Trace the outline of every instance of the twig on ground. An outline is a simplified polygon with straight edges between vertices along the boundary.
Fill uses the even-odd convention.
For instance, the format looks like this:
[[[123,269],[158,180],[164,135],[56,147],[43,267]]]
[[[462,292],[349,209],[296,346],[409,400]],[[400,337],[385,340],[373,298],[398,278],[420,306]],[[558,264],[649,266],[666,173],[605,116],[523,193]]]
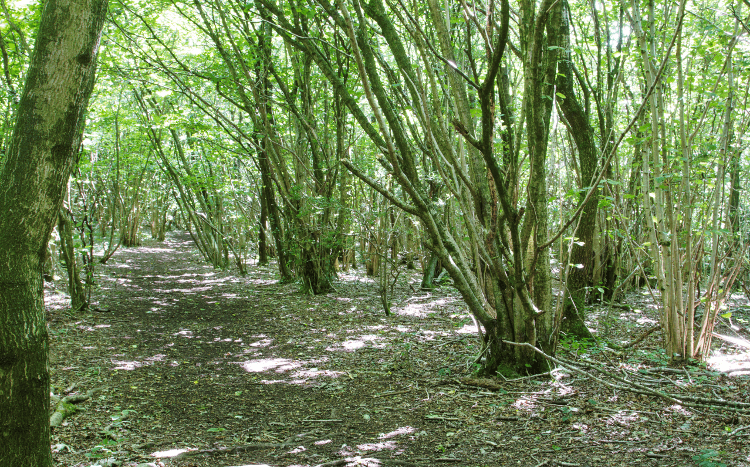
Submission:
[[[695,409],[700,408],[723,409],[741,413],[750,413],[750,403],[722,400],[707,398],[676,395],[650,388],[638,383],[628,380],[603,369],[590,364],[582,365],[623,384],[612,383],[585,371],[578,365],[560,358],[556,358],[548,355],[543,351],[528,343],[519,343],[508,341],[503,342],[514,346],[530,348],[548,360],[572,371],[580,374],[610,388],[646,395],[655,396],[676,404]]]
[[[747,426],[741,426],[728,433],[728,437],[738,436],[741,431],[748,429],[750,429],[750,425],[745,425]]]
[[[646,331],[633,341],[618,348],[618,350],[624,350],[628,349],[637,345],[644,340],[650,335],[661,328],[661,325],[656,325]]]
[[[365,458],[355,457],[353,458],[346,458],[328,462],[322,464],[318,464],[314,467],[335,467],[344,466],[351,462],[372,461],[377,462],[377,465],[388,466],[418,467],[418,464],[406,461],[389,459]]]

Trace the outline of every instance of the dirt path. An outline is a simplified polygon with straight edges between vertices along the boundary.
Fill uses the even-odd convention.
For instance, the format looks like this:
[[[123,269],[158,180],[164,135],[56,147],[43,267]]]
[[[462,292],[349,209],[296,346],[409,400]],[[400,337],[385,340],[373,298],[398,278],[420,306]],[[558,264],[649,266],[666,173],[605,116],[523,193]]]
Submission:
[[[568,375],[509,382],[498,393],[466,386],[458,380],[471,374],[467,363],[477,351],[475,329],[460,300],[449,287],[434,293],[414,292],[405,284],[397,290],[393,317],[383,316],[373,282],[361,275],[342,275],[336,293],[317,297],[299,295],[297,284],[278,285],[274,268],[251,267],[247,278],[215,271],[203,263],[186,235],[173,235],[166,242],[118,252],[108,265],[99,268],[98,310],[72,316],[63,309],[59,296],[48,290],[54,393],[99,391],[52,433],[56,460],[62,466],[118,465],[217,466],[268,465],[272,466],[435,465],[459,466],[622,465],[750,465],[750,437],[726,435],[729,430],[750,422],[734,415],[700,414],[635,395],[607,390]],[[748,391],[747,380],[735,380],[733,390]],[[724,383],[716,383],[715,392],[724,395]],[[708,463],[698,464],[695,456],[703,456]]]

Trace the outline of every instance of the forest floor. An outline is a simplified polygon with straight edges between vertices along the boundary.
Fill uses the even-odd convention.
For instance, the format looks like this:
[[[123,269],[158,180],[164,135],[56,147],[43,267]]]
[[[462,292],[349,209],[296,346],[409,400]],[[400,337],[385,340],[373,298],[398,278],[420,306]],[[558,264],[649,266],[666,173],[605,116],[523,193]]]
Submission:
[[[559,370],[549,375],[505,381],[472,379],[472,362],[479,349],[475,327],[456,291],[448,285],[430,292],[419,290],[419,276],[406,274],[394,293],[394,316],[384,317],[375,283],[360,270],[340,274],[335,293],[321,296],[302,295],[297,284],[279,284],[275,268],[252,266],[245,277],[207,267],[186,234],[172,234],[163,244],[147,240],[142,247],[120,250],[106,266],[97,265],[97,286],[91,311],[70,313],[60,280],[46,288],[51,338],[51,369],[54,395],[90,394],[52,433],[55,462],[64,466],[392,466],[690,466],[750,466],[750,416],[725,409],[696,408],[650,395],[613,387],[571,371]],[[656,331],[629,352],[604,351],[601,344],[565,341],[558,354],[596,374],[595,365],[624,380],[681,397],[695,396],[728,401],[750,402],[750,351],[717,340],[717,356],[732,360],[732,376],[703,367],[667,368]],[[612,342],[629,342],[657,323],[654,308],[637,292],[626,300],[631,307],[610,310],[608,330]],[[738,305],[733,308],[735,324],[750,320],[750,307]],[[592,326],[601,328],[600,319],[592,312]]]

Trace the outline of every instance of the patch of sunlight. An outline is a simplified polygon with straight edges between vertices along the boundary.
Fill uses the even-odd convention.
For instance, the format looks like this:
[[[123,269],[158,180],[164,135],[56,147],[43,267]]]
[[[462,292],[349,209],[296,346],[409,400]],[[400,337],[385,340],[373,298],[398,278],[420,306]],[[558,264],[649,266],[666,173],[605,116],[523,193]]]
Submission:
[[[471,323],[465,324],[460,328],[456,329],[454,332],[458,334],[476,334],[477,332],[477,327],[472,321]]]
[[[249,344],[249,346],[254,347],[266,347],[270,346],[274,339],[266,338],[259,341]],[[253,336],[256,337],[266,337],[262,335],[258,336]]]
[[[406,300],[406,302],[410,302],[424,300],[430,299],[432,296],[432,294],[428,293],[426,295],[422,296],[415,296],[410,298]]]
[[[432,302],[432,305],[441,306],[445,306],[449,305],[458,301],[456,298],[442,298]]]
[[[175,250],[170,248],[155,248],[143,247],[139,247],[139,252],[152,253],[160,253],[158,254],[175,252]]]
[[[186,283],[190,283],[194,282],[194,279],[200,276],[210,276],[214,274],[203,274],[187,273],[180,275],[161,275],[145,276],[149,278],[160,279],[162,280],[156,282],[166,282],[170,283],[177,282]],[[185,277],[188,277],[192,279],[180,279]]]
[[[316,368],[313,368],[308,370],[301,370],[296,372],[291,376],[299,378],[316,378],[320,376],[326,376],[334,378],[344,375],[344,373],[336,371],[328,370],[320,370]]]
[[[570,395],[575,393],[575,389],[570,385],[568,384],[562,383],[558,380],[556,380],[552,385],[552,387],[556,387],[560,396]]]
[[[377,437],[380,439],[388,439],[396,436],[413,433],[417,430],[410,426],[405,426],[397,429],[391,432],[387,433],[382,433]]]
[[[426,317],[430,307],[426,304],[409,304],[402,309],[394,312],[396,314],[410,316],[421,318]]]
[[[107,328],[111,327],[111,325],[107,324],[100,324],[93,327],[98,328]]]
[[[610,426],[613,425],[628,426],[632,424],[637,422],[640,418],[638,414],[633,412],[629,413],[624,411],[619,411],[621,412],[616,413],[605,419],[605,423]]]
[[[673,404],[665,409],[665,410],[670,412],[677,413],[683,416],[692,416],[693,414],[692,412],[686,409],[686,408],[679,404]]]
[[[443,337],[452,335],[448,332],[439,332],[428,330],[422,330],[417,334],[422,336],[422,341],[432,341],[436,339],[436,337]]]
[[[732,355],[720,354],[716,353],[707,359],[708,366],[712,369],[729,375],[730,376],[737,376],[750,375],[750,352]]]
[[[163,458],[169,458],[174,457],[182,453],[186,452],[197,449],[179,448],[175,449],[155,452],[151,454],[152,457]]]
[[[204,286],[202,287],[192,287],[188,289],[174,289],[171,291],[175,292],[192,293],[193,293],[209,291],[213,289],[213,287],[209,286]],[[203,283],[205,282],[200,282]]]
[[[374,458],[370,458],[358,456],[349,456],[342,460],[347,466],[370,467],[380,467],[384,465],[379,459]],[[401,453],[402,451],[397,452]]]
[[[202,285],[203,284],[215,284],[234,283],[239,282],[239,281],[230,277],[226,277],[224,278],[220,278],[208,280],[201,280]]]
[[[126,370],[130,371],[143,366],[143,363],[138,361],[124,361],[112,360],[112,363],[116,365],[114,368],[116,370]]]
[[[366,276],[359,275],[355,269],[351,273],[339,271],[338,275],[342,281],[351,282],[374,283],[375,281],[373,278]]]
[[[375,451],[390,450],[394,450],[398,448],[398,444],[394,441],[383,441],[385,442],[373,443],[369,443],[357,445],[357,448],[362,451]]]
[[[302,366],[302,362],[298,362],[283,358],[269,358],[267,359],[261,359],[251,360],[240,364],[247,372],[254,373],[258,373],[271,370],[274,370],[279,373],[291,370]]]
[[[243,464],[245,465],[237,466],[227,466],[230,467],[272,467],[267,464]]]
[[[57,309],[61,309],[69,307],[70,302],[70,297],[62,293],[56,293],[49,291],[45,291],[45,305],[51,308]]]
[[[320,445],[324,445],[332,443],[332,440],[330,439],[325,439],[327,440],[323,440],[315,441],[314,444],[320,446]]]
[[[195,273],[187,273],[182,275],[181,277],[191,277],[195,278],[200,277],[211,277],[216,275],[216,273],[214,272],[208,272],[203,274]]]
[[[293,380],[292,379],[286,380],[269,380],[266,379],[262,380],[258,380],[257,383],[268,385],[281,384],[304,385],[308,381],[303,379]]]
[[[348,351],[352,351],[363,348],[367,345],[381,339],[381,338],[376,335],[365,335],[361,336],[357,339],[351,339],[343,342],[339,344],[335,344],[326,348],[327,351],[336,351],[341,350]],[[381,348],[385,346],[385,343],[380,345],[372,345],[372,347]]]
[[[719,334],[714,332],[713,335],[718,338],[726,342],[728,342],[738,347],[746,349],[750,349],[750,341],[741,337],[736,337]]]
[[[334,298],[336,301],[345,302],[351,302],[352,300],[352,298],[346,297],[336,297]]]
[[[354,454],[354,452],[351,447],[345,444],[341,446],[341,449],[336,453],[338,454],[345,457],[350,456]],[[349,458],[347,458],[347,461],[349,461]]]
[[[590,430],[589,426],[585,424],[581,423],[574,423],[570,426],[575,430],[579,430],[581,435],[582,435],[589,432]]]
[[[185,294],[191,294],[196,293],[188,289],[180,288],[168,289],[164,289],[156,288],[158,289],[153,289],[155,293],[160,294],[182,293]],[[150,301],[153,298],[149,298]],[[177,299],[173,299],[176,301],[177,303]]]
[[[166,357],[166,355],[162,354],[158,354],[148,358],[145,360],[153,362],[158,361],[164,361]]]
[[[172,335],[176,336],[180,336],[190,338],[194,337],[193,336],[193,331],[189,330],[180,330],[180,331]]]
[[[533,400],[525,398],[519,398],[513,403],[513,407],[519,410],[524,410],[528,411],[536,407],[537,403]]]
[[[272,285],[277,284],[278,281],[274,279],[275,280],[254,279],[250,279],[246,282],[253,284],[262,286],[265,285]]]
[[[644,325],[654,325],[658,323],[656,320],[650,318],[644,317],[640,317],[635,321],[639,324]]]
[[[297,454],[303,452],[307,450],[304,446],[299,446],[294,449],[290,451],[288,451],[288,454]]]

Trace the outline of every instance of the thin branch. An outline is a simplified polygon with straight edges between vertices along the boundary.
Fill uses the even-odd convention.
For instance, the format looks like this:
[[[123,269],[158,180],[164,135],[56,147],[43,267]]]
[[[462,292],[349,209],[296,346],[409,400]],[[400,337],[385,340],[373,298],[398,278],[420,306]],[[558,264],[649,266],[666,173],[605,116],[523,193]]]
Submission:
[[[380,185],[379,183],[356,168],[349,160],[342,160],[341,162],[349,171],[386,198],[392,202],[401,209],[413,215],[419,215],[419,210],[415,207],[405,203],[388,190]]]

